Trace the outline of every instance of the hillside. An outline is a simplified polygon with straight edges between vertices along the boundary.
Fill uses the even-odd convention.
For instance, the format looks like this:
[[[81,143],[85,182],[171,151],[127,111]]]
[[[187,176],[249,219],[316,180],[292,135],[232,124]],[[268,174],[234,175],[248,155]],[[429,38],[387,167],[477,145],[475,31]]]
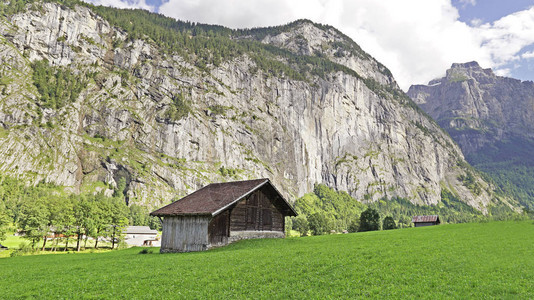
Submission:
[[[445,77],[431,81],[428,85],[419,85],[410,87],[408,94],[420,107],[437,120],[438,124],[444,128],[458,144],[472,165],[485,172],[494,180],[501,192],[511,194],[526,207],[532,210],[534,206],[534,149],[534,83],[495,75],[491,69],[483,69],[475,62],[461,64],[454,64],[446,73]]]
[[[534,297],[533,282],[534,257],[530,255],[534,241],[534,227],[531,222],[499,222],[443,225],[424,228],[411,228],[386,231],[299,238],[242,241],[226,247],[199,253],[157,254],[157,249],[151,254],[140,254],[141,247],[99,254],[72,254],[19,257],[0,259],[0,267],[4,276],[0,284],[3,298],[156,298],[298,298],[353,298],[357,297],[386,298],[511,298],[528,299]]]
[[[269,177],[291,200],[313,190],[314,183],[323,183],[332,188],[345,191],[358,200],[368,202],[399,197],[416,204],[438,204],[443,192],[450,193],[485,214],[489,207],[508,201],[494,195],[493,188],[469,167],[455,143],[399,89],[389,71],[336,29],[302,20],[278,27],[248,30],[231,30],[223,27],[181,22],[144,11],[96,7],[76,1],[58,1],[51,3],[13,1],[1,6],[3,14],[0,30],[1,91],[0,102],[0,172],[32,184],[45,182],[64,187],[66,192],[112,194],[122,180],[126,185],[120,188],[127,202],[153,207],[169,202],[210,182],[261,177]]]

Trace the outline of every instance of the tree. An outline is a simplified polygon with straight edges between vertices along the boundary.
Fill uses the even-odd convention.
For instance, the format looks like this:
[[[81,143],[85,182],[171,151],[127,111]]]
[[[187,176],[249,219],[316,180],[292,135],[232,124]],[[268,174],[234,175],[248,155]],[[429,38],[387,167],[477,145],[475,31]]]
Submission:
[[[380,228],[380,219],[379,214],[377,210],[372,208],[369,208],[360,214],[360,226],[358,230],[359,232],[372,231],[379,230]]]
[[[122,197],[113,197],[108,199],[110,206],[110,227],[108,227],[112,241],[112,250],[115,246],[116,242],[120,242],[124,235],[124,230],[128,224],[128,208],[125,203]]]
[[[129,224],[133,226],[144,226],[148,225],[149,214],[146,208],[139,205],[133,204],[132,203],[129,207]]]
[[[42,237],[46,237],[49,232],[50,228],[49,223],[49,211],[45,202],[42,198],[32,202],[25,202],[21,210],[21,217],[20,215],[19,225],[22,230],[24,234],[24,237],[32,242],[32,248],[34,248],[37,242],[39,242]]]
[[[299,215],[293,219],[293,230],[294,230],[298,231],[301,236],[306,236],[309,230],[309,225],[307,220],[304,215]]]
[[[125,177],[121,177],[118,182],[117,185],[116,189],[114,190],[113,197],[119,198],[123,198],[124,197],[124,193],[126,189],[127,185]]]
[[[11,219],[7,213],[7,211],[4,207],[4,203],[0,202],[0,241],[1,241],[5,240],[7,233],[8,230],[12,220]]]
[[[384,218],[382,227],[383,229],[384,230],[397,229],[397,226],[392,216],[388,216]]]
[[[73,197],[63,198],[65,197],[50,198],[49,207],[51,228],[53,231],[55,239],[52,248],[53,251],[56,251],[59,243],[59,236],[64,235],[66,238],[66,246],[68,246],[68,237],[71,233],[69,232],[71,226],[74,222],[74,204]]]
[[[360,225],[360,220],[358,219],[356,219],[352,221],[348,228],[348,232],[352,233],[357,232],[358,232]]]
[[[108,233],[107,229],[109,225],[112,221],[112,212],[111,203],[107,197],[102,193],[98,193],[94,198],[94,204],[95,208],[93,216],[94,222],[95,220],[91,233],[95,241],[94,248],[97,249],[99,240],[102,237],[107,237]]]
[[[325,217],[320,213],[314,213],[308,217],[308,222],[310,230],[311,230],[313,235],[321,235],[325,232],[327,231],[327,221]]]

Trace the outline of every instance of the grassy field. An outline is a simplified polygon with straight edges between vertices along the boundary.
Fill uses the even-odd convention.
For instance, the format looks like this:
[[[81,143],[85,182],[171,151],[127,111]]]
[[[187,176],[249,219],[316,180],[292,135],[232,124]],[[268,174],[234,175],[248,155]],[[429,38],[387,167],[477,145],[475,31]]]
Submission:
[[[202,253],[159,254],[155,248],[153,254],[139,254],[142,247],[96,254],[40,255],[0,259],[2,299],[23,298],[197,298],[347,298],[351,297],[468,298],[534,298],[534,225],[532,221],[445,225],[423,228],[412,228],[388,231],[270,240],[250,240]]]
[[[29,245],[30,241],[22,237],[9,234],[5,240],[0,243],[10,249],[1,251],[0,252],[0,258],[10,257],[11,253],[19,249],[22,243]],[[97,252],[100,253],[104,252],[111,251],[111,243],[107,242],[99,242],[99,249],[94,249],[93,246],[94,242],[90,241],[87,248],[83,248],[83,241],[82,244],[82,249],[79,253],[93,253]],[[64,242],[58,243],[58,250],[54,252],[50,251],[52,247],[52,241],[49,241],[45,251],[39,251],[42,244],[42,241],[39,242],[35,253],[40,255],[51,254],[67,254],[63,250],[65,246]],[[75,252],[76,241],[72,239],[69,244],[68,252]]]

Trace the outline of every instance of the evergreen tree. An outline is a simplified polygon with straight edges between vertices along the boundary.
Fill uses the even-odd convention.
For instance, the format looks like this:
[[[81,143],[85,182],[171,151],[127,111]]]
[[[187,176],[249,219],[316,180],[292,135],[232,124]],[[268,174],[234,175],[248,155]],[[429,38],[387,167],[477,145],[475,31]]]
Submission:
[[[0,242],[4,240],[5,240],[9,227],[11,224],[11,219],[7,213],[5,206],[1,201],[0,203]]]

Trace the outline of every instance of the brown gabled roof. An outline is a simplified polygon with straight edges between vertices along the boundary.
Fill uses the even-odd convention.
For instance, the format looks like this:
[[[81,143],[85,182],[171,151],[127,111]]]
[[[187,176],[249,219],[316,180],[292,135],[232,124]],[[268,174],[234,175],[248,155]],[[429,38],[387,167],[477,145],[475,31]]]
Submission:
[[[267,178],[261,179],[210,184],[188,195],[181,199],[150,213],[150,215],[157,216],[197,215],[208,215],[215,216],[243,198],[260,188],[266,185],[270,186],[278,195],[282,199],[286,207],[285,210],[287,215],[296,215],[296,213],[289,204],[270,182]]]
[[[437,215],[428,215],[426,216],[415,216],[412,218],[412,222],[414,223],[427,222],[439,222],[439,216]]]

